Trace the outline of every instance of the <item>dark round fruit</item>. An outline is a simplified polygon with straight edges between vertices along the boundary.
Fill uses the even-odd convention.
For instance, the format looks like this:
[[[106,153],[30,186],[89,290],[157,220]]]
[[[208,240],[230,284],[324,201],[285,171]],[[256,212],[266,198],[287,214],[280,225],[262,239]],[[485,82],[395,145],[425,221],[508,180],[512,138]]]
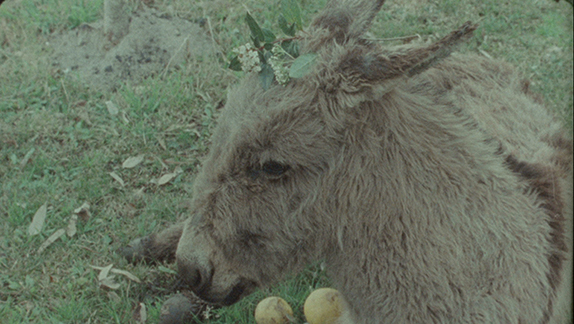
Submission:
[[[180,293],[169,298],[162,306],[159,321],[160,324],[175,324],[192,323],[193,319],[199,314],[203,306],[194,296]]]

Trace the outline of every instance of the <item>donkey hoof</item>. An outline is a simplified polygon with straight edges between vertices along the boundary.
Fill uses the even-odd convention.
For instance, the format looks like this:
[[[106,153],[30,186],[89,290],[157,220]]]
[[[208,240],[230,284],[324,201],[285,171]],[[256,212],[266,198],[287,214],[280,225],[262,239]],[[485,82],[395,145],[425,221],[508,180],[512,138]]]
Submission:
[[[197,317],[203,308],[205,303],[204,303],[198,298],[192,295],[183,293],[179,293],[169,298],[162,306],[159,319],[159,324],[175,324],[190,323],[193,319]]]
[[[119,248],[116,252],[128,261],[128,262],[132,263],[136,263],[142,261],[146,259],[145,252],[145,242],[148,237],[142,237],[144,238],[139,238],[131,241],[127,246]]]

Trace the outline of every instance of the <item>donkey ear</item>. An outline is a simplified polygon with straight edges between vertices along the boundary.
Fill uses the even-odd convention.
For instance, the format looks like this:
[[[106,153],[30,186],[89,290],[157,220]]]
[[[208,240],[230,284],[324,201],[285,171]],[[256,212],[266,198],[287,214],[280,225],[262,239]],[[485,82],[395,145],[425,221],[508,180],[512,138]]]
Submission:
[[[458,44],[472,34],[478,25],[467,22],[458,29],[436,42],[422,47],[399,47],[384,49],[374,44],[356,44],[348,48],[344,46],[335,46],[329,54],[330,58],[325,61],[324,65],[315,76],[316,82],[321,88],[321,95],[319,99],[325,101],[325,106],[329,108],[333,116],[337,116],[340,109],[356,107],[360,102],[370,100],[390,91],[399,84],[405,78],[411,77],[423,72],[450,55]]]
[[[454,51],[455,47],[470,36],[478,25],[467,22],[445,37],[436,42],[426,46],[405,48],[391,49],[384,50],[375,46],[356,46],[350,49],[340,56],[339,63],[337,70],[344,78],[348,82],[354,82],[352,88],[359,90],[362,86],[372,87],[377,84],[385,84],[385,88],[391,87],[388,81],[402,77],[410,77],[423,72],[450,55]]]
[[[345,43],[348,39],[357,38],[364,34],[371,24],[373,19],[379,11],[385,0],[331,0],[326,6],[324,10],[314,19],[311,25],[311,29],[319,30],[324,29],[328,31],[328,33],[315,41],[322,43],[330,39],[334,39],[340,44]],[[323,44],[313,44],[319,46]]]

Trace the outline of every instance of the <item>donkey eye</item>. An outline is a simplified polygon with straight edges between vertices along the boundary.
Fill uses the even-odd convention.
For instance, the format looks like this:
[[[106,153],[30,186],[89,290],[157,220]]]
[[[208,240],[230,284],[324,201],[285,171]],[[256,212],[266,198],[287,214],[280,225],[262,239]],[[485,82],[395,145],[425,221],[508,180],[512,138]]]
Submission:
[[[290,167],[287,165],[282,164],[275,161],[267,161],[262,165],[261,170],[262,171],[267,174],[273,176],[279,176],[285,173]]]

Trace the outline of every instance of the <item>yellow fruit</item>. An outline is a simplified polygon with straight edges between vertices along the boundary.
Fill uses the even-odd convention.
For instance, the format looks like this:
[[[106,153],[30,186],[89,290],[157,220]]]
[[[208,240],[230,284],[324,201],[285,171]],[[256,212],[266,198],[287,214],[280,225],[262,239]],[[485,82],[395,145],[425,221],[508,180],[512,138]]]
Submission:
[[[281,324],[290,323],[290,321],[293,317],[293,312],[290,306],[286,301],[279,297],[268,297],[259,302],[255,310],[255,320],[257,324]]]
[[[306,319],[309,324],[330,324],[340,317],[345,306],[342,295],[337,290],[330,288],[321,288],[312,292],[305,301],[304,308],[304,314]]]

